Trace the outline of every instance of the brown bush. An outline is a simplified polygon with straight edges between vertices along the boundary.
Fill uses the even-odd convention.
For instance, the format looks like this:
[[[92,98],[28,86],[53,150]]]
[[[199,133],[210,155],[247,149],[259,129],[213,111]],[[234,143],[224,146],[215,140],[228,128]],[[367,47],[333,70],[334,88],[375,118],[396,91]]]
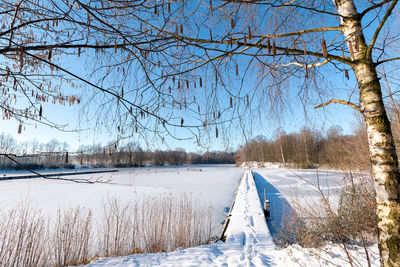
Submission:
[[[306,206],[295,203],[294,208],[301,217],[291,216],[286,220],[281,228],[282,232],[276,236],[277,242],[283,246],[296,243],[303,247],[320,247],[329,242],[339,244],[343,249],[348,258],[349,264],[354,260],[348,251],[348,246],[355,245],[363,247],[367,258],[367,262],[369,262],[369,256],[368,247],[377,242],[377,217],[375,211],[375,198],[372,177],[365,174],[354,176],[350,173],[340,193],[338,206],[335,208],[328,196],[324,195],[320,189],[321,196],[318,203],[310,203]]]

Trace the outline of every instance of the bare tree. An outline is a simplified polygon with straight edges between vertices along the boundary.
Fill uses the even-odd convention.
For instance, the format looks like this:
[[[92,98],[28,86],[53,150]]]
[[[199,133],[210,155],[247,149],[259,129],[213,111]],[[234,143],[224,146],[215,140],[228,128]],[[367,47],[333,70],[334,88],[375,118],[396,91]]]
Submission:
[[[333,103],[344,104],[360,112],[365,120],[368,136],[377,197],[379,240],[382,262],[386,266],[396,266],[400,260],[400,174],[389,121],[384,106],[381,87],[377,70],[382,65],[400,59],[393,46],[398,40],[390,24],[397,23],[396,17],[398,0],[362,1],[348,0],[316,1],[278,0],[241,0],[175,1],[171,0],[103,1],[58,0],[34,1],[23,0],[15,1],[1,0],[0,54],[4,57],[0,64],[2,89],[0,96],[1,111],[5,119],[14,118],[20,121],[19,133],[27,119],[49,124],[45,115],[44,102],[71,104],[80,102],[80,96],[68,93],[63,87],[75,88],[85,84],[95,92],[89,99],[98,107],[98,123],[105,121],[121,135],[152,132],[164,139],[167,134],[183,139],[189,131],[200,141],[204,138],[209,139],[214,131],[216,137],[223,134],[236,121],[269,103],[274,108],[285,103],[288,90],[293,89],[305,98],[312,92],[319,97],[330,97],[320,107]],[[326,91],[327,84],[320,74],[342,72],[347,79],[352,69],[357,83],[358,96],[346,99],[337,99],[334,91]],[[67,57],[86,57],[93,68],[90,74],[80,74],[69,68],[63,60]],[[182,127],[185,133],[180,137],[173,132],[174,127]],[[250,87],[245,85],[250,79],[256,82]],[[302,86],[291,86],[290,81],[303,84]],[[239,126],[247,122],[239,120]]]
[[[15,153],[16,147],[16,142],[12,136],[11,135],[7,135],[3,133],[0,136],[0,153],[7,153],[12,154],[10,153]],[[0,166],[2,166],[2,167],[6,165],[7,159],[2,157],[0,159]]]

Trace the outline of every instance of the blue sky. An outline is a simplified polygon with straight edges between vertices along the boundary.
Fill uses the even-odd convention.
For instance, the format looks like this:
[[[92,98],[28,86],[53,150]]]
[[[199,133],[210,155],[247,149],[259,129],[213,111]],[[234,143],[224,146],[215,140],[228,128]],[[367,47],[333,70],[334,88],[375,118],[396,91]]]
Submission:
[[[269,115],[269,107],[262,108],[255,113],[248,114],[243,121],[246,126],[242,129],[238,123],[234,123],[224,135],[224,129],[220,129],[221,133],[218,139],[214,138],[214,127],[210,131],[210,138],[206,138],[203,147],[199,147],[195,139],[181,141],[166,137],[165,143],[161,142],[159,138],[153,138],[149,132],[147,141],[135,134],[128,141],[138,142],[143,149],[168,149],[183,148],[187,151],[222,150],[233,150],[246,141],[257,136],[264,136],[268,138],[273,138],[279,128],[287,133],[298,131],[305,125],[315,130],[323,132],[332,126],[338,126],[342,128],[344,134],[351,134],[357,122],[354,111],[349,107],[337,104],[332,104],[316,110],[312,107],[322,102],[311,93],[310,100],[303,106],[302,99],[298,94],[299,89],[297,88],[302,81],[297,79],[291,82],[288,89],[289,101],[283,111]],[[25,129],[21,134],[17,134],[18,124],[15,120],[5,121],[0,121],[0,129],[4,132],[10,134],[19,142],[24,142],[36,139],[44,144],[54,138],[62,142],[67,142],[70,146],[71,151],[77,150],[79,146],[101,143],[103,145],[116,140],[117,133],[115,129],[111,130],[105,127],[99,126],[95,121],[97,108],[93,102],[89,103],[89,110],[92,114],[93,120],[85,118],[82,107],[87,104],[83,102],[79,105],[65,106],[43,103],[43,111],[50,121],[53,121],[60,125],[68,125],[64,128],[69,132],[62,131],[39,123],[30,122],[24,125]],[[354,87],[354,78],[350,71],[350,81],[344,80],[342,72],[332,76],[327,72],[323,72],[326,81],[332,88],[328,90],[327,94],[333,93],[338,98],[349,100],[349,88]],[[80,74],[85,73],[86,63],[82,58],[70,57],[63,60],[63,65],[72,72]],[[84,90],[65,85],[64,90],[66,94],[90,93],[94,89],[90,88]],[[192,137],[186,130],[178,127],[171,130],[173,134],[183,137]],[[254,85],[251,78],[246,78],[244,87],[252,88]],[[358,96],[354,95],[352,101],[358,100]],[[190,117],[184,120],[190,122]],[[237,81],[232,83],[237,85]]]
[[[336,104],[332,104],[323,109],[314,109],[312,105],[306,106],[307,116],[306,118],[303,106],[297,101],[293,101],[290,106],[284,113],[280,123],[272,118],[264,118],[260,121],[255,119],[250,121],[246,130],[246,136],[244,136],[242,131],[238,128],[230,132],[228,136],[222,137],[217,139],[211,138],[207,144],[211,150],[217,150],[236,149],[239,145],[244,143],[247,138],[252,138],[261,135],[271,139],[280,125],[284,132],[290,132],[297,131],[306,125],[316,130],[323,132],[332,126],[340,126],[343,130],[343,134],[351,134],[357,122],[352,109],[346,106]],[[116,137],[116,133],[111,133],[106,129],[92,125],[84,119],[79,120],[80,109],[80,105],[71,106],[49,105],[44,105],[44,112],[48,115],[50,120],[53,120],[60,124],[66,124],[68,130],[82,129],[79,131],[65,132],[40,124],[25,125],[25,131],[17,135],[18,123],[13,120],[7,121],[0,121],[0,129],[4,132],[12,135],[17,141],[22,142],[29,141],[36,139],[41,142],[45,143],[54,138],[70,144],[71,150],[75,150],[81,145],[95,144],[100,142],[104,145],[110,141],[114,141]],[[183,148],[188,151],[204,151],[204,148],[199,147],[195,140],[184,141],[180,141],[169,138],[166,141],[167,145],[151,140],[151,144],[146,144],[144,140],[134,135],[130,140],[135,142],[139,142],[143,148]],[[176,134],[180,135],[183,130],[179,128],[175,128]]]

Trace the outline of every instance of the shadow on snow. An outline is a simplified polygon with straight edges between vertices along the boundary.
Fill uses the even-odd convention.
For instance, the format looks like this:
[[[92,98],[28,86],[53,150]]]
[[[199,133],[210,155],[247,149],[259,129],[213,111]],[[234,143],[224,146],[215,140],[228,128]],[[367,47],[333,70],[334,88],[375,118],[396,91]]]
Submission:
[[[261,175],[255,171],[254,175],[254,179],[257,189],[261,205],[263,206],[264,199],[270,200],[270,217],[267,221],[267,224],[274,241],[278,245],[285,245],[282,243],[287,243],[291,244],[296,242],[298,239],[296,236],[296,227],[294,222],[298,222],[298,216],[296,212],[287,200],[283,197],[278,189],[269,182]]]

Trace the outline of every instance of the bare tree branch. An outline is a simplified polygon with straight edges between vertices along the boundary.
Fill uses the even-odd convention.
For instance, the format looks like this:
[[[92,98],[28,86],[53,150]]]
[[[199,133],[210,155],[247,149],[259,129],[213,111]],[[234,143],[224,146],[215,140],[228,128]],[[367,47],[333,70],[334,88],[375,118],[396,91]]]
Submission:
[[[392,61],[399,60],[400,60],[400,57],[392,57],[394,58],[390,58],[382,60],[377,62],[376,65],[378,65]]]
[[[324,106],[326,106],[332,103],[336,103],[349,106],[350,107],[358,111],[359,112],[361,112],[361,107],[352,103],[348,101],[340,100],[336,99],[332,99],[322,104],[315,106],[314,109],[316,109],[320,108]]]
[[[393,10],[398,2],[398,0],[394,0],[391,5],[386,12],[385,16],[383,18],[380,22],[374,33],[374,34],[367,49],[366,54],[367,57],[371,57],[372,50],[379,35],[379,34],[385,23],[391,14]]]
[[[44,179],[53,180],[57,180],[73,182],[78,183],[86,183],[90,184],[99,183],[109,183],[110,180],[102,181],[104,180],[98,179],[94,180],[86,179],[70,179],[58,177],[48,177],[43,175],[28,168],[12,157],[13,156],[17,157],[16,156],[16,155],[0,153],[0,156],[3,156],[7,158],[18,165],[20,167],[25,170],[34,174]]]
[[[392,0],[385,0],[377,4],[371,6],[367,8],[360,13],[361,18],[362,17],[364,16],[371,11],[380,7],[381,7],[387,3],[394,1]]]

